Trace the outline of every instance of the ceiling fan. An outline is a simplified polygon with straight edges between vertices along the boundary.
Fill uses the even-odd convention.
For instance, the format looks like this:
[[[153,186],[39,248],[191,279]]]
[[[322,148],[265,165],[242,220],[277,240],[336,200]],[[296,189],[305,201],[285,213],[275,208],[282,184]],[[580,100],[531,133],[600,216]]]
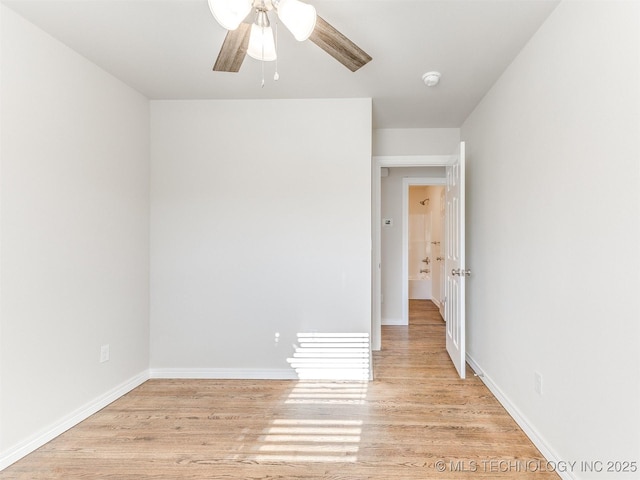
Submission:
[[[208,0],[210,10],[218,23],[228,31],[214,66],[213,71],[230,72],[238,72],[246,55],[264,61],[275,60],[277,55],[273,34],[268,14],[273,11],[279,20],[287,27],[298,41],[310,40],[353,72],[357,70],[372,60],[372,57],[318,15],[314,7],[298,0]]]

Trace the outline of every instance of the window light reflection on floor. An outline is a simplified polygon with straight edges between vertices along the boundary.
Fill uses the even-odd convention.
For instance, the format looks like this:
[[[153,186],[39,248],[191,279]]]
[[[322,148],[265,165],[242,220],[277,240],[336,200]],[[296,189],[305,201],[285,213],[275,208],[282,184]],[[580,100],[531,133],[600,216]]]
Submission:
[[[291,404],[312,404],[317,405],[321,404],[332,405],[358,405],[364,403],[366,396],[368,383],[366,381],[332,382],[301,381],[296,384],[284,403]]]
[[[356,462],[361,438],[363,422],[358,418],[366,401],[368,383],[370,376],[370,352],[369,333],[299,333],[292,357],[287,360],[299,379],[289,393],[284,402],[290,412],[300,412],[305,418],[275,418],[260,436],[250,459],[264,463],[293,462]],[[349,418],[335,418],[336,406],[340,406],[340,416]],[[313,404],[312,410],[306,407]]]
[[[252,458],[256,461],[267,462],[356,462],[362,430],[362,421],[358,420],[294,419],[275,419],[260,440],[260,445],[257,449],[257,454]]]
[[[259,440],[256,454],[253,459],[260,462],[356,462],[361,440],[363,421],[357,418],[364,413],[368,382],[362,380],[354,381],[300,380],[295,385],[283,403],[296,410],[300,405],[299,412],[307,414],[311,411],[316,418],[280,418],[274,419]],[[350,418],[335,418],[336,405],[340,406],[340,415],[350,415]],[[313,405],[312,410],[308,409],[305,405]]]

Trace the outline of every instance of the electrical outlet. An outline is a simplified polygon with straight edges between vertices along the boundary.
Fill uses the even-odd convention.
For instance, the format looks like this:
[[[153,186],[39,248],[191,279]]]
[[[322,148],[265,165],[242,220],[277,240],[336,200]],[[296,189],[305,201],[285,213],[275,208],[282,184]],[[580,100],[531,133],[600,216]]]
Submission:
[[[110,357],[110,349],[109,344],[107,344],[101,346],[100,355],[100,363],[103,363],[109,361]]]
[[[542,396],[543,392],[543,380],[542,375],[538,372],[534,372],[534,390],[538,395]]]

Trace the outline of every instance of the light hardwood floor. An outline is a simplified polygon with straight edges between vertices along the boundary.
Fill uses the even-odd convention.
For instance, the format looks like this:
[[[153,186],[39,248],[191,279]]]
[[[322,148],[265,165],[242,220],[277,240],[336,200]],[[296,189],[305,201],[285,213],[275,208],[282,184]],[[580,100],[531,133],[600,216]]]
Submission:
[[[383,327],[383,350],[374,354],[375,382],[254,381],[222,380],[151,380],[25,458],[0,473],[0,479],[106,479],[129,480],[174,479],[331,479],[335,480],[404,479],[559,478],[545,470],[546,461],[482,383],[468,369],[468,379],[459,380],[444,348],[444,323],[430,301],[410,301],[410,327],[394,326]]]

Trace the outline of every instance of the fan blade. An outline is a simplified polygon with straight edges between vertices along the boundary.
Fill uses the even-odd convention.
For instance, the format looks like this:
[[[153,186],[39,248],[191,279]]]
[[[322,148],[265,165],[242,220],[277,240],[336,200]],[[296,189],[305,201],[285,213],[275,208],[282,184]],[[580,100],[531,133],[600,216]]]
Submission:
[[[354,72],[372,60],[370,56],[340,32],[319,16],[317,16],[316,25],[314,30],[309,38],[313,42],[332,56],[341,63]]]
[[[228,31],[214,66],[213,71],[232,72],[238,72],[242,64],[245,57],[250,37],[251,25],[246,23],[241,23],[237,30]]]

